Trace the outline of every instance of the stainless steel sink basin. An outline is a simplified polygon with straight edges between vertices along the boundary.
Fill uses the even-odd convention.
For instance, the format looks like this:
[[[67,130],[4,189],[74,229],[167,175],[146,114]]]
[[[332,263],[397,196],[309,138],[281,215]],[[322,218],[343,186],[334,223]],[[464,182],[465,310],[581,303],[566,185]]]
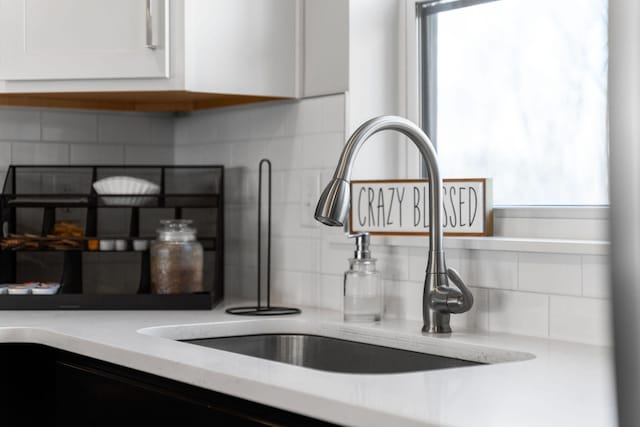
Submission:
[[[422,371],[480,365],[480,363],[423,353],[315,335],[301,334],[261,334],[226,337],[184,340],[184,342],[216,349],[320,370],[357,374],[383,374]]]

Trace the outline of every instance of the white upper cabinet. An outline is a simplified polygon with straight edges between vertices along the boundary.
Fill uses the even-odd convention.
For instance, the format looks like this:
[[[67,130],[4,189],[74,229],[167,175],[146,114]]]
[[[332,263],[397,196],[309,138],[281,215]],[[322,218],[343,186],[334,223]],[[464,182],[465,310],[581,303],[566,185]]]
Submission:
[[[165,111],[183,111],[284,98],[294,98],[347,91],[348,69],[348,0],[0,0],[0,105],[53,106],[80,108],[104,108]]]
[[[0,81],[0,92],[10,93],[174,91],[194,93],[268,97],[296,97],[299,93],[299,77],[302,0],[0,0]]]
[[[0,0],[0,79],[9,80],[108,79],[137,78],[169,78],[169,57],[167,1],[161,0]]]
[[[193,90],[203,92],[217,92],[226,91],[226,93],[293,97],[297,96],[298,57],[297,44],[300,39],[298,32],[298,13],[302,2],[297,0],[192,0],[185,3],[185,20],[188,24],[185,28],[185,52],[187,85]]]
[[[344,92],[349,89],[349,8],[349,2],[345,0],[305,0],[304,17],[304,73],[303,96],[313,96]],[[370,49],[376,49],[373,45]]]

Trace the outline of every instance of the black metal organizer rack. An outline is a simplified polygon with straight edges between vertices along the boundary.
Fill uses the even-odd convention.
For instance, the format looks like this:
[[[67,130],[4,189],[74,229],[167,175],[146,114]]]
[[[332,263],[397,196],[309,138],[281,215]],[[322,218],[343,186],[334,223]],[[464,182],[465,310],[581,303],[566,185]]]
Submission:
[[[0,248],[0,284],[24,281],[59,281],[62,286],[56,295],[0,295],[0,309],[210,309],[223,298],[224,268],[224,166],[79,165],[67,166],[45,165],[12,165],[8,170],[0,200],[0,242],[13,241],[38,241],[37,246],[14,244]],[[191,294],[151,295],[150,282],[150,250],[136,251],[133,247],[133,240],[153,241],[160,219],[193,219],[205,252],[205,292]],[[101,196],[96,193],[92,184],[101,179],[113,176],[131,176],[153,182],[161,188],[159,194],[139,196],[145,203],[113,204],[120,197],[132,197],[131,194]],[[46,243],[62,239],[48,236],[58,220],[79,223],[85,229],[82,237],[64,239],[75,242],[74,247],[54,248]],[[136,288],[123,292],[107,289],[109,283],[117,284],[125,272],[108,266],[112,255],[124,257],[137,275]],[[94,244],[104,239],[126,241],[126,251],[97,251]],[[93,269],[114,277],[108,280],[103,277],[91,277],[84,268],[88,257],[94,257]],[[45,257],[52,254],[57,257],[54,263],[50,259],[27,262],[21,257]],[[54,280],[41,280],[37,277],[39,269],[47,276],[55,275]],[[90,283],[106,282],[102,289],[90,289]],[[105,201],[107,197],[113,198],[108,205]]]

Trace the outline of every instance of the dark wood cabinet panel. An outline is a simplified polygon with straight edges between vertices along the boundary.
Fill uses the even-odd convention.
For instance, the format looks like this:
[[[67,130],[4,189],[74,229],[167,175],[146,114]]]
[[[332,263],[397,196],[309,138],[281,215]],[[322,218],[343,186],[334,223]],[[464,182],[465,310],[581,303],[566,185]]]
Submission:
[[[114,425],[141,422],[145,425],[208,426],[310,426],[329,425],[324,422],[241,399],[89,358],[39,345],[25,344],[0,344],[0,364],[4,373],[0,385],[0,412],[15,426],[45,423],[52,425]]]
[[[0,404],[0,416],[3,421],[1,425],[14,426],[28,426],[43,425],[52,419],[51,415],[55,413],[54,388],[54,364],[53,351],[46,347],[37,347],[37,352],[31,344],[11,344],[9,345],[0,345]]]

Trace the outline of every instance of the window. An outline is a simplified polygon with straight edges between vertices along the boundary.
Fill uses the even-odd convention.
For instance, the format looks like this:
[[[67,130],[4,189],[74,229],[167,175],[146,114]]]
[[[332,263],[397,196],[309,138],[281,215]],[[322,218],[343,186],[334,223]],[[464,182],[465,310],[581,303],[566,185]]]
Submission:
[[[607,80],[607,0],[440,0],[417,4],[420,27],[422,125],[437,146],[443,177],[492,177],[495,205],[602,205],[608,203]]]

